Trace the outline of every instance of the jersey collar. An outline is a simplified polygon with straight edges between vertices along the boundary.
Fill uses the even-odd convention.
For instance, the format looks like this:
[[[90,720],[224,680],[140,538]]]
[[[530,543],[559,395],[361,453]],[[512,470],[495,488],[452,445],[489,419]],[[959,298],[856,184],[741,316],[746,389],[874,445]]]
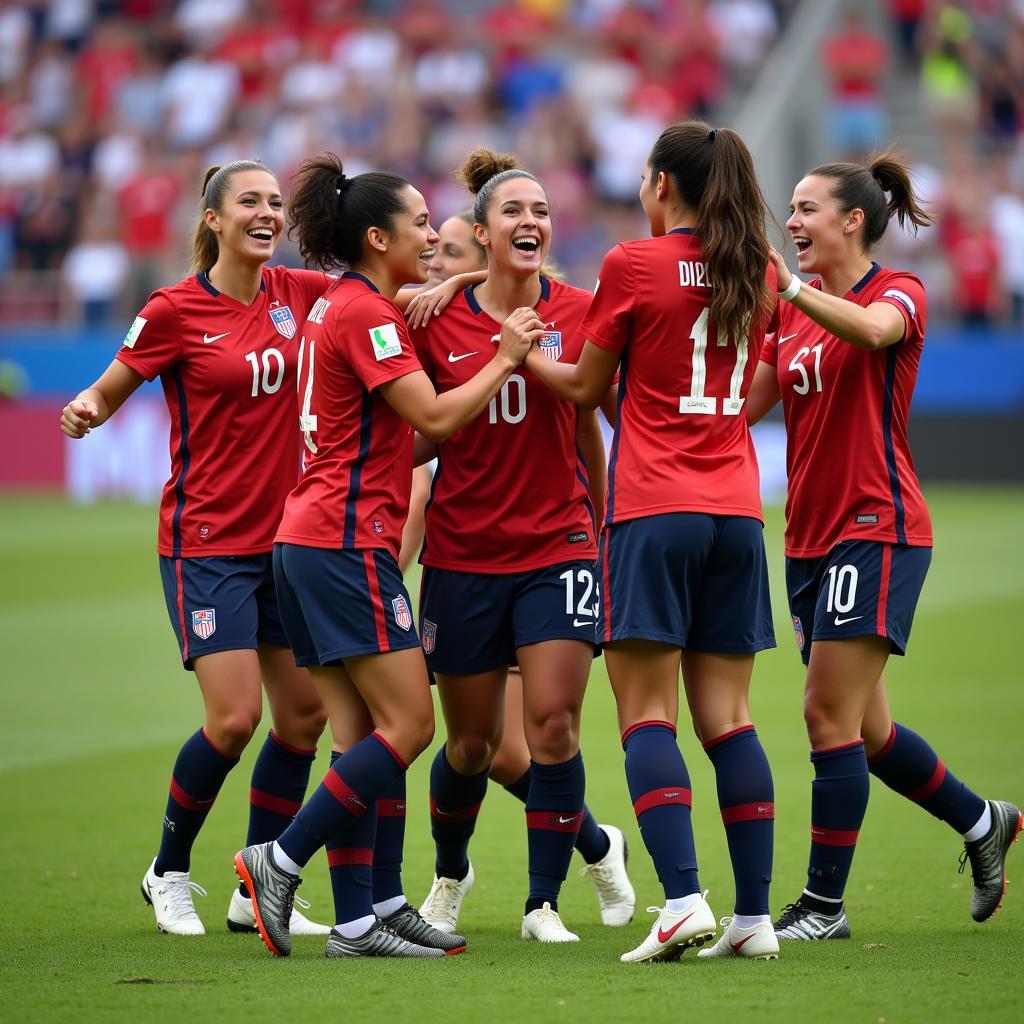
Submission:
[[[197,282],[213,297],[218,297],[222,294],[211,282],[206,271],[201,271],[196,274]],[[264,292],[266,289],[265,281],[261,274],[260,292]]]
[[[859,293],[873,278],[881,269],[879,264],[873,261],[869,270],[857,283],[852,286],[851,292],[855,294]]]
[[[666,233],[668,234],[689,235],[691,236],[696,234],[695,229],[689,228],[675,228]]]
[[[380,290],[376,286],[370,279],[363,275],[352,271],[347,271],[340,276],[344,279],[353,279],[361,281],[376,293],[380,294]]]
[[[476,284],[468,285],[465,291],[466,301],[474,315],[480,315],[484,312],[475,297],[475,292]],[[550,280],[544,274],[540,275],[541,290],[541,294],[537,304],[548,301],[550,297]]]

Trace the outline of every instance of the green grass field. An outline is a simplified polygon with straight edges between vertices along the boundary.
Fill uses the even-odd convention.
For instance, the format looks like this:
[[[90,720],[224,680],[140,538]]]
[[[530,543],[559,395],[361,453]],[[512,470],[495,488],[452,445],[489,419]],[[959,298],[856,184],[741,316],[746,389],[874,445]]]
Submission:
[[[230,778],[196,846],[191,873],[210,893],[196,902],[209,936],[190,940],[159,934],[137,888],[158,841],[169,771],[179,744],[202,720],[194,678],[181,670],[158,583],[154,510],[123,505],[73,507],[59,500],[6,498],[0,502],[0,650],[0,852],[4,900],[0,923],[0,1019],[15,1021],[392,1021],[731,1020],[868,1022],[1020,1021],[1024,1011],[1024,843],[1010,853],[1010,875],[1021,880],[996,918],[980,927],[969,918],[970,876],[957,874],[960,839],[941,824],[876,783],[847,896],[854,936],[850,942],[785,947],[777,963],[699,961],[691,954],[676,964],[626,967],[617,956],[642,938],[652,919],[642,911],[661,897],[630,808],[604,663],[596,661],[583,720],[589,803],[599,819],[622,825],[631,844],[639,917],[626,929],[602,929],[589,883],[571,873],[561,900],[562,915],[584,941],[569,950],[522,943],[518,936],[525,877],[525,833],[520,805],[496,787],[485,805],[472,851],[478,881],[462,912],[471,952],[439,963],[326,961],[321,939],[297,939],[291,960],[274,961],[255,937],[228,934],[222,923],[234,879],[230,857],[244,840],[248,778],[257,742]],[[907,659],[895,659],[887,676],[895,715],[929,737],[950,769],[984,795],[1024,800],[1020,737],[1024,707],[1019,663],[1024,615],[1020,529],[1024,519],[1024,490],[931,490],[937,547]],[[801,714],[802,672],[786,617],[781,568],[781,517],[774,511],[768,524],[779,649],[759,657],[754,679],[753,713],[774,768],[778,816],[773,909],[796,898],[803,882],[807,847],[810,773]],[[731,912],[732,885],[710,765],[685,727],[680,738],[693,780],[695,830],[703,880],[718,915]],[[432,865],[426,799],[427,756],[410,776],[405,891],[417,903],[428,889]],[[325,861],[318,856],[307,870],[302,892],[321,921],[332,916]]]

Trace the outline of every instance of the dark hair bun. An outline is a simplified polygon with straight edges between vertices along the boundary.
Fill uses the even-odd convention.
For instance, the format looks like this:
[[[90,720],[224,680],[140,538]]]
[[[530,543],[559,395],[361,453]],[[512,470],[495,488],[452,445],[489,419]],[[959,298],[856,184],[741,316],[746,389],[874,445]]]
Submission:
[[[519,161],[513,154],[499,153],[483,147],[479,147],[472,150],[456,173],[456,177],[463,182],[470,193],[476,195],[491,178],[504,171],[519,168]]]
[[[207,169],[203,176],[200,195],[201,197],[205,197],[208,185],[217,172],[221,169],[221,165],[213,165]]]

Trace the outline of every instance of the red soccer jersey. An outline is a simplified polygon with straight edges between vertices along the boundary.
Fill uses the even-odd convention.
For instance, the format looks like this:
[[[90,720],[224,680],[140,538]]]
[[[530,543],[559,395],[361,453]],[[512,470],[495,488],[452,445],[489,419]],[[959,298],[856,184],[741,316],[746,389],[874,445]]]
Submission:
[[[311,310],[303,329],[299,371],[300,423],[306,444],[305,470],[297,487],[288,498],[276,540],[311,547],[337,549],[387,549],[397,558],[408,508],[412,473],[412,429],[375,390],[384,384],[422,368],[409,339],[404,319],[397,307],[360,274],[346,273],[332,285]]]
[[[743,410],[768,318],[763,317],[738,344],[727,343],[708,322],[711,288],[699,238],[682,228],[664,236],[619,244],[605,256],[597,290],[581,327],[584,337],[605,350],[620,354],[619,410],[610,459],[606,522],[610,524],[649,515],[687,511],[761,518],[758,465]],[[769,286],[774,291],[774,271],[769,268]]]
[[[442,569],[488,573],[517,573],[576,559],[596,559],[595,531],[586,473],[575,439],[578,414],[575,406],[557,397],[522,365],[508,379],[486,410],[439,446],[438,467],[426,516],[426,531],[421,562]],[[492,338],[502,326],[482,310],[469,287],[414,337],[424,366],[440,393],[467,382],[496,353]],[[591,295],[584,291],[542,276],[542,295],[535,308],[549,330],[540,343],[547,356],[574,364],[583,346],[578,327]]]
[[[908,416],[922,349],[928,305],[922,284],[914,275],[874,266],[844,297],[864,307],[876,302],[888,302],[900,311],[907,325],[902,341],[877,351],[864,350],[840,340],[790,304],[784,304],[778,334],[763,346],[760,359],[776,367],[787,431],[786,556],[798,558],[820,557],[841,541],[855,539],[924,546],[932,545],[931,521],[917,479],[907,437]]]
[[[259,296],[248,307],[215,289],[205,274],[194,275],[171,287],[154,292],[130,329],[116,358],[149,380],[160,375],[171,418],[171,474],[161,500],[158,551],[172,557],[257,554],[270,551],[285,499],[300,475],[299,437],[295,429],[298,326],[332,279],[323,274],[277,267],[264,269]]]

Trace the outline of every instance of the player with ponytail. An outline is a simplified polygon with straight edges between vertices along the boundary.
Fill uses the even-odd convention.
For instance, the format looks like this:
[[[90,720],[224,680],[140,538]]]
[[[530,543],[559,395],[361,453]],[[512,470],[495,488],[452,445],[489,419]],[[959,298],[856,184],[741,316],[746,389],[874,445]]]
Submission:
[[[581,329],[587,340],[576,366],[548,366],[532,352],[526,364],[560,394],[593,407],[619,369],[619,407],[609,467],[608,499],[599,562],[601,600],[598,631],[618,708],[628,786],[641,830],[666,896],[649,936],[620,958],[626,962],[673,960],[714,937],[717,921],[700,887],[691,821],[690,779],[676,740],[680,663],[693,726],[714,766],[736,887],[735,915],[718,944],[701,953],[775,959],[778,950],[769,915],[768,895],[773,851],[774,799],[771,771],[750,717],[748,691],[756,652],[774,646],[756,456],[742,411],[764,333],[774,324],[777,304],[765,225],[768,214],[747,148],[736,133],[691,120],[664,129],[643,170],[640,197],[653,238],[619,244],[606,255],[595,294]]]
[[[63,411],[61,428],[69,437],[80,438],[109,419],[144,381],[160,377],[171,420],[171,474],[161,499],[158,547],[165,598],[185,669],[194,670],[205,705],[205,722],[184,744],[173,767],[159,850],[142,883],[142,895],[153,907],[161,931],[198,936],[205,930],[193,906],[193,892],[206,893],[190,879],[190,851],[221,786],[259,725],[265,688],[274,724],[255,762],[250,790],[249,843],[265,842],[277,837],[301,805],[326,716],[308,671],[296,668],[283,628],[274,591],[271,550],[287,494],[298,481],[300,465],[295,392],[299,324],[331,279],[321,273],[267,266],[284,228],[283,200],[276,177],[260,162],[242,160],[207,170],[201,186],[200,216],[193,235],[191,275],[176,285],[156,291],[136,318],[113,362],[95,384],[78,395]],[[233,893],[226,922],[233,931],[251,931],[256,925],[251,901],[243,885]],[[297,934],[327,933],[295,911],[290,925]],[[153,714],[160,720],[159,697],[153,696]]]
[[[843,897],[868,799],[870,773],[963,835],[974,882],[972,917],[982,922],[994,913],[1004,892],[1006,851],[1021,828],[1021,812],[1009,802],[982,800],[951,774],[924,738],[892,719],[882,673],[890,654],[904,655],[916,606],[931,558],[932,529],[907,439],[908,417],[926,330],[927,300],[922,284],[913,274],[881,267],[870,255],[892,218],[921,227],[932,220],[916,198],[906,166],[888,153],[867,164],[834,163],[812,169],[795,187],[787,227],[795,243],[800,271],[817,279],[805,285],[773,250],[783,308],[778,334],[764,345],[746,410],[752,424],[781,399],[787,430],[786,580],[791,614],[806,673],[804,711],[815,775],[812,786],[811,845],[807,884],[797,902],[786,907],[774,927],[779,938],[798,940],[845,938],[851,934]]]

